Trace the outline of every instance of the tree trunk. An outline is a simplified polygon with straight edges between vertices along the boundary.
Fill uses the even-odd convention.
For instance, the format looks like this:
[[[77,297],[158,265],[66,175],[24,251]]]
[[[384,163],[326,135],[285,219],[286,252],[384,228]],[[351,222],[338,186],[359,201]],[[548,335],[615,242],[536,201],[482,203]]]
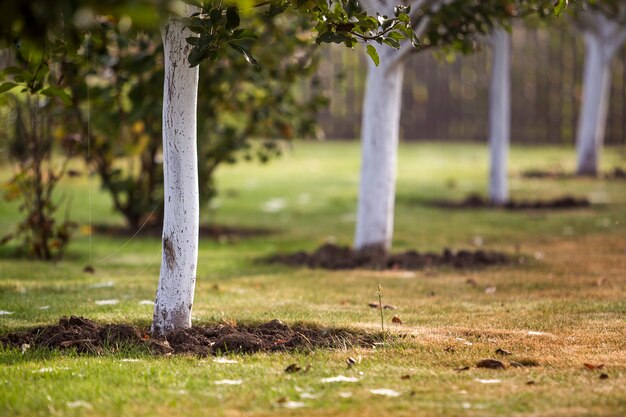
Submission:
[[[164,215],[161,270],[156,297],[152,327],[153,335],[162,336],[176,329],[191,327],[191,314],[195,287],[199,228],[199,205],[196,116],[198,81],[198,67],[190,68],[187,60],[191,47],[184,39],[194,35],[180,23],[173,19],[162,31],[164,49],[165,69],[163,105],[163,158],[164,180]]]
[[[362,140],[362,161],[355,241],[356,250],[372,249],[386,251],[390,250],[393,232],[397,153],[404,67],[402,62],[391,60],[392,49],[379,48],[381,65],[377,68],[369,61],[369,66],[364,104],[361,136]]]
[[[591,34],[585,34],[585,41],[586,50],[585,57],[583,101],[579,118],[577,137],[577,174],[582,175],[596,176],[598,172],[599,158],[603,143],[609,103],[611,78],[610,58],[607,58],[602,40]]]
[[[495,29],[492,34],[491,39],[493,54],[493,63],[490,83],[489,120],[490,175],[489,180],[489,198],[492,203],[498,205],[505,205],[509,200],[508,180],[507,171],[510,136],[510,113],[511,102],[510,91],[511,87],[510,70],[510,36],[504,29]]]

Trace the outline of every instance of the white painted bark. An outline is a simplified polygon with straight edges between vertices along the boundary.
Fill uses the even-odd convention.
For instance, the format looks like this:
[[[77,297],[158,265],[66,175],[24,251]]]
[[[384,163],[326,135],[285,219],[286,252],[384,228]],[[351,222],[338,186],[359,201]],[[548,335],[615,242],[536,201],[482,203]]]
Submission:
[[[583,95],[577,135],[577,174],[597,176],[600,155],[604,138],[610,95],[611,76],[610,61],[606,60],[602,51],[602,44],[596,37],[589,35],[585,37],[586,53],[583,80]]]
[[[386,251],[390,249],[393,235],[397,153],[404,67],[402,62],[388,64],[394,51],[390,49],[378,48],[381,64],[377,68],[369,61],[369,66],[363,110],[361,139],[362,153],[361,172],[355,242],[355,249],[360,250],[374,248]]]
[[[489,138],[490,160],[489,187],[489,198],[492,203],[498,205],[505,205],[509,200],[508,178],[507,171],[510,139],[511,101],[511,76],[510,35],[503,29],[495,29],[491,36],[490,42],[492,46],[493,59],[490,83],[489,114]]]
[[[196,277],[199,225],[199,202],[196,117],[197,109],[198,67],[190,68],[187,60],[191,47],[185,39],[193,34],[180,23],[172,19],[162,31],[164,48],[165,70],[163,104],[163,155],[164,177],[164,215],[161,269],[154,310],[152,332],[156,335],[162,336],[176,329],[190,327]],[[193,8],[188,6],[187,12],[191,13]]]
[[[368,58],[368,73],[364,101],[361,134],[362,157],[356,229],[354,246],[356,250],[381,250],[387,252],[391,247],[393,237],[397,154],[404,68],[405,59],[409,56],[411,45],[407,42],[403,42],[403,47],[398,51],[388,47],[375,45],[380,59],[380,66],[376,67]],[[392,15],[394,3],[373,0],[361,1],[370,15],[376,11],[383,15]],[[411,5],[413,18],[420,13],[418,9],[425,6],[434,11],[451,0],[412,0]],[[415,29],[416,36],[421,36],[426,30],[430,21],[429,16],[423,16]]]
[[[611,76],[611,62],[616,52],[626,40],[626,5],[622,5],[618,16],[609,17],[599,12],[591,10],[581,16],[578,23],[584,35],[586,53],[583,80],[583,96],[578,124],[577,137],[577,174],[582,175],[597,176],[600,162],[600,156],[604,140],[610,98]]]

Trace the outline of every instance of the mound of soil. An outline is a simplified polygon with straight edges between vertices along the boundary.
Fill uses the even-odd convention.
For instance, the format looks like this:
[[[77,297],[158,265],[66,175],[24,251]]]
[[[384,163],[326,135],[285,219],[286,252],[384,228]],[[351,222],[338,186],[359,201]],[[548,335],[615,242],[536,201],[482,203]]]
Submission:
[[[276,230],[265,228],[257,228],[235,227],[210,224],[200,226],[199,234],[201,238],[208,238],[218,240],[236,240],[240,238],[267,236],[276,233]],[[125,226],[107,225],[100,224],[93,226],[94,232],[100,234],[115,237],[128,237],[133,236],[136,232],[137,236],[161,238],[162,234],[162,225],[152,225],[146,226],[138,231],[133,230]]]
[[[342,348],[346,346],[373,347],[375,343],[382,341],[382,335],[353,330],[337,328],[328,328],[300,325],[289,326],[276,319],[260,325],[244,325],[240,326],[225,324],[206,326],[198,326],[173,332],[164,339],[151,338],[147,329],[125,324],[100,324],[81,317],[61,318],[58,324],[35,328],[29,331],[7,334],[0,337],[0,345],[18,348],[27,348],[74,349],[79,353],[96,355],[126,347],[142,347],[154,354],[193,354],[203,356],[221,353],[243,353],[283,351],[299,351],[317,348]]]
[[[521,178],[534,179],[568,179],[577,177],[584,177],[576,174],[567,172],[560,170],[528,170],[521,173]],[[626,170],[616,166],[615,168],[599,175],[600,178],[612,180],[621,180],[626,179]]]
[[[586,198],[579,198],[571,196],[565,196],[550,200],[512,200],[502,206],[494,205],[489,199],[477,194],[472,194],[460,202],[446,201],[436,201],[435,205],[442,208],[463,209],[495,208],[509,210],[538,210],[561,209],[572,209],[589,207],[592,203]]]
[[[356,251],[348,247],[331,244],[325,244],[312,253],[300,252],[274,255],[264,260],[269,263],[277,263],[295,266],[305,266],[311,268],[317,268],[335,270],[363,268],[380,270],[385,269],[399,269],[412,270],[423,269],[427,267],[448,266],[466,269],[509,263],[513,260],[505,254],[497,252],[479,250],[475,251],[461,250],[456,252],[446,248],[442,253],[420,253],[412,250],[387,256],[382,251],[372,250]]]

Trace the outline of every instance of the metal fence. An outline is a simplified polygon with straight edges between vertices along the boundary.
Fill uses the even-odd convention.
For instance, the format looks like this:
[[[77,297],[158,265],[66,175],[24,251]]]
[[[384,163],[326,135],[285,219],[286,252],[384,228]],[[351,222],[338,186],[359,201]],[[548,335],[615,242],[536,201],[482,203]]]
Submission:
[[[562,24],[552,28],[516,26],[512,33],[512,139],[513,143],[546,144],[574,143],[578,114],[581,99],[584,46],[581,37],[576,35],[571,27]],[[401,138],[405,140],[446,140],[485,141],[487,136],[488,84],[491,57],[488,47],[472,56],[458,56],[452,61],[428,52],[416,54],[406,62],[401,123]],[[339,47],[328,49],[319,70],[319,78],[331,101],[329,108],[320,114],[320,122],[327,137],[333,139],[352,139],[360,137],[361,111],[366,71],[364,54]],[[626,144],[626,48],[622,48],[613,63],[613,81],[605,142],[609,144]]]

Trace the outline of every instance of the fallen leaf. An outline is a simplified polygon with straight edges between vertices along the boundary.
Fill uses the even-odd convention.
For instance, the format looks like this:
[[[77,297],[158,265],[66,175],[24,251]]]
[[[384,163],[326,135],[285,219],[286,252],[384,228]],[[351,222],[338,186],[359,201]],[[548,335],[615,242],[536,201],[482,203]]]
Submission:
[[[289,409],[295,409],[304,407],[307,405],[303,402],[295,401],[284,401],[279,403],[278,403],[281,407]]]
[[[513,354],[509,351],[501,348],[497,348],[499,349],[496,349],[495,353],[501,355],[505,356],[509,356]]]
[[[291,364],[285,368],[284,372],[289,373],[295,373],[301,370],[302,368],[296,364],[294,363]]]
[[[526,385],[535,385],[535,381],[531,380],[530,380],[526,382]]]
[[[67,407],[72,409],[77,408],[81,408],[92,409],[92,405],[89,403],[85,401],[81,400],[76,400],[78,401],[74,401],[68,402],[66,403]]]
[[[397,307],[393,305],[385,304],[384,306],[383,304],[383,309],[388,310],[393,310],[397,309]]]
[[[93,266],[89,265],[88,265],[83,268],[83,272],[92,274],[95,273],[95,268]]]
[[[222,380],[214,381],[214,384],[217,385],[238,385],[242,384],[243,381],[239,379],[235,380],[226,379]]]
[[[599,370],[603,368],[604,366],[604,364],[598,364],[584,363],[584,367],[589,370]]]
[[[609,378],[609,375],[605,373],[601,373],[603,374],[600,374],[599,379],[604,380]]]
[[[403,323],[401,319],[398,317],[400,316],[394,315],[392,319],[392,323],[398,324],[402,324]]]
[[[216,357],[218,358],[214,358],[213,361],[214,363],[227,364],[233,364],[238,363],[238,361],[231,359],[230,359],[223,357]]]
[[[360,354],[357,358],[350,357],[346,359],[346,362],[349,368],[356,364],[360,364],[362,360],[362,358]]]
[[[89,288],[95,289],[104,288],[109,288],[114,286],[116,284],[112,281],[104,281],[106,282],[101,282],[90,285]]]
[[[501,380],[497,379],[475,379],[475,381],[484,384],[498,384],[502,382]]]
[[[403,380],[407,380],[411,379],[411,375],[407,374],[406,375],[402,375],[400,378]]]
[[[323,383],[347,382],[358,382],[359,380],[358,378],[354,377],[348,377],[341,375],[337,375],[339,376],[333,377],[322,378],[321,381]]]
[[[477,281],[472,278],[468,278],[465,282],[467,284],[472,286],[476,286],[478,285]]]
[[[460,372],[461,372],[469,370],[471,368],[468,366],[464,366],[462,367],[453,369],[455,370],[453,371]]]
[[[376,303],[368,303],[368,306],[372,308],[377,308],[380,306]]]
[[[449,353],[455,352],[455,351],[454,347],[450,346],[448,346],[443,350],[446,352],[451,352]]]
[[[487,294],[494,294],[496,291],[496,287],[494,286],[489,286],[485,288],[484,293]]]
[[[377,395],[379,395],[389,397],[397,397],[401,395],[400,393],[392,389],[382,388],[379,389],[372,389],[371,388],[370,393]]]
[[[119,303],[119,300],[115,299],[107,299],[103,300],[96,300],[95,303],[97,305],[115,305]]]
[[[505,368],[504,364],[500,361],[492,359],[485,359],[476,363],[477,368],[498,369],[503,369]]]

